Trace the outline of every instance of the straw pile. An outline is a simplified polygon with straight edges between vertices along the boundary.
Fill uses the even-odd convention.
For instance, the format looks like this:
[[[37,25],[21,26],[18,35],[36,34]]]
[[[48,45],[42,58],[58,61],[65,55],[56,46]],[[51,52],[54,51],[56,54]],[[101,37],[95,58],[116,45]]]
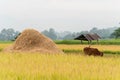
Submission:
[[[8,48],[4,49],[7,51],[16,52],[25,52],[25,51],[29,52],[33,52],[48,53],[64,53],[59,49],[58,49],[55,43],[50,39],[43,35],[37,31],[33,29],[27,29],[25,30],[24,30],[16,40],[12,46]]]

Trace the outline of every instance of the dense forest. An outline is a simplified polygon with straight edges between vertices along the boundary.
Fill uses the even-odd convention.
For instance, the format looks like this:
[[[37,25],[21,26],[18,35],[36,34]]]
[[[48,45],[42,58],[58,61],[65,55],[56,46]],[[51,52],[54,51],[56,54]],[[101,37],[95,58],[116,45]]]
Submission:
[[[71,40],[80,35],[80,34],[95,33],[96,33],[102,37],[102,39],[114,38],[112,37],[115,37],[111,34],[117,29],[118,29],[118,27],[114,27],[105,29],[99,29],[95,27],[90,30],[88,31],[72,32],[68,31],[58,32],[54,30],[56,29],[50,28],[49,30],[45,30],[41,32],[41,33],[54,40]],[[5,28],[1,30],[0,33],[0,40],[2,41],[6,41],[15,40],[15,39],[19,34],[20,32],[19,31],[15,31],[15,30],[11,28],[5,29]]]

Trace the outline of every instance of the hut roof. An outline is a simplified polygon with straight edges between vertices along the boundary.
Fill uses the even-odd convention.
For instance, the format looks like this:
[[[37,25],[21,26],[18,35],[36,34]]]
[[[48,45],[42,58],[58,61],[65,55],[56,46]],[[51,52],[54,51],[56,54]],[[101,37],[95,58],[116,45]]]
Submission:
[[[84,40],[88,41],[101,39],[101,37],[97,34],[81,34],[81,35],[75,38],[75,40]]]

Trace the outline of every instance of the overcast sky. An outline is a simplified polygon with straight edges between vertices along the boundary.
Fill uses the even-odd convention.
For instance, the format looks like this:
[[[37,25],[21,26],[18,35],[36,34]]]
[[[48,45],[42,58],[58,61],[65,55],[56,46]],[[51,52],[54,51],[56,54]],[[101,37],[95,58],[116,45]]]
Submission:
[[[0,0],[0,30],[4,28],[13,28],[20,31],[26,28],[33,28],[37,29],[41,31],[46,29],[53,28],[58,31],[72,31],[77,32],[83,30],[89,30],[94,27],[103,28],[113,27],[116,26],[120,26],[119,21],[120,23],[120,0]]]

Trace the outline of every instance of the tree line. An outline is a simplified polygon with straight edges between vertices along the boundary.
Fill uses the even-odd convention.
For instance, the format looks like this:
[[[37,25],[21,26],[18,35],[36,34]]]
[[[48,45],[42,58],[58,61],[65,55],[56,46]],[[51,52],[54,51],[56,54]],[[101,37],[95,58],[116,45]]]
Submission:
[[[101,36],[102,39],[115,38],[119,38],[120,36],[120,28],[116,27],[104,29],[99,29],[95,27],[93,28],[92,29],[88,31],[86,30],[87,31],[73,32],[68,31],[58,32],[54,30],[56,29],[50,28],[49,30],[45,30],[41,32],[41,33],[54,40],[72,40],[76,37],[82,34],[92,33],[96,33]],[[18,31],[16,31],[12,28],[5,29],[5,28],[1,30],[0,35],[0,41],[9,41],[17,39],[15,38],[21,33]]]
[[[3,41],[9,41],[13,40],[17,37],[20,32],[19,31],[15,31],[15,30],[11,28],[7,29],[5,29],[5,28],[1,30],[0,35],[0,40]]]
[[[76,32],[72,32],[68,31],[58,32],[51,28],[48,30],[46,30],[42,31],[43,34],[54,40],[68,40],[73,39],[78,36],[82,34],[86,34],[91,33],[89,34],[96,33],[103,39],[113,38],[116,36],[113,34],[117,34],[113,31],[117,31],[115,30],[119,28],[118,27],[114,27],[105,29],[99,29],[95,27],[90,30],[88,32],[87,30],[85,31]],[[119,33],[120,31],[120,30],[118,31]]]

